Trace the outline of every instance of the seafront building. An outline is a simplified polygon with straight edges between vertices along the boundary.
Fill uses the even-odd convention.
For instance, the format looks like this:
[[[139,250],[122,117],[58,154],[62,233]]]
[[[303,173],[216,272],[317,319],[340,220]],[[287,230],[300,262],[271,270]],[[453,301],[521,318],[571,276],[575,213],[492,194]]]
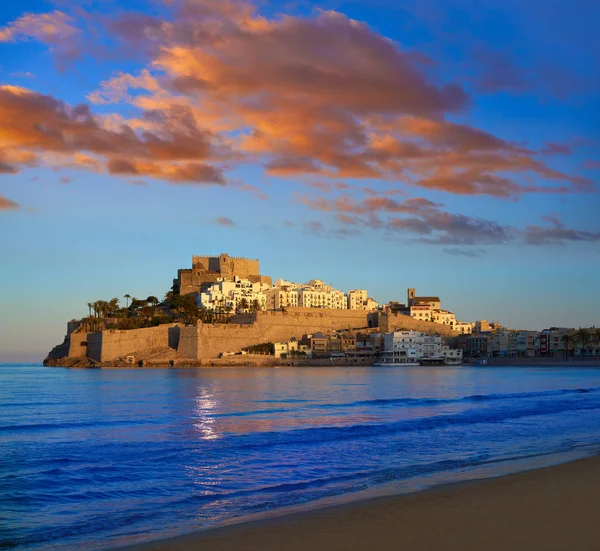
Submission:
[[[384,335],[384,344],[381,356],[384,363],[394,364],[411,363],[415,363],[422,359],[433,358],[442,358],[442,338],[438,335],[431,335],[423,332],[411,331],[397,331]]]

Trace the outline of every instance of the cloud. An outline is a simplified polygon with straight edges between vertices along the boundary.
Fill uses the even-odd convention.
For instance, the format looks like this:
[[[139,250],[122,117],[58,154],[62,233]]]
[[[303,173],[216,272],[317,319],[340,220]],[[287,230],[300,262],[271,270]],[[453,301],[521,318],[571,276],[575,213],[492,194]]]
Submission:
[[[285,177],[312,175],[334,178],[369,178],[400,181],[405,184],[453,193],[513,198],[525,193],[565,193],[590,191],[590,181],[556,171],[535,157],[548,151],[536,152],[477,128],[447,121],[447,116],[463,113],[472,102],[459,84],[437,82],[430,67],[425,74],[417,52],[409,52],[364,24],[335,11],[316,10],[310,18],[286,15],[270,18],[261,16],[251,2],[198,0],[174,2],[171,16],[163,19],[132,13],[110,22],[113,37],[131,50],[146,56],[149,66],[138,74],[118,73],[88,97],[96,103],[128,102],[142,110],[186,105],[199,123],[228,138],[243,159],[262,163],[270,175]],[[517,80],[499,54],[494,54],[495,65],[505,65],[503,81]],[[531,177],[540,183],[531,185]]]
[[[529,245],[563,245],[569,242],[600,242],[600,232],[569,229],[559,220],[556,214],[542,217],[550,225],[544,226],[537,226],[531,225],[526,227],[524,231],[524,236],[525,242]]]
[[[26,13],[19,18],[0,29],[0,42],[16,42],[32,38],[50,46],[55,53],[62,57],[71,58],[77,55],[80,48],[81,29],[77,25],[76,19],[61,11],[56,10],[48,13]],[[34,76],[29,73],[25,73],[21,76]]]
[[[570,155],[572,152],[572,148],[570,145],[565,143],[547,142],[544,148],[539,153],[550,155]]]
[[[367,229],[382,230],[387,233],[405,236],[409,241],[433,245],[454,245],[443,249],[448,254],[456,256],[481,256],[486,253],[482,248],[476,249],[469,247],[514,243],[525,243],[531,245],[544,245],[561,244],[571,241],[600,241],[600,233],[566,228],[555,213],[542,218],[549,226],[528,226],[522,229],[480,217],[469,216],[444,210],[444,205],[425,198],[415,197],[397,201],[382,193],[376,194],[368,194],[358,198],[347,194],[332,198],[298,196],[298,201],[310,209],[333,214],[333,220],[339,225],[338,229],[327,230],[327,235],[335,235],[336,231],[351,231],[355,233]],[[318,231],[325,235],[325,227],[321,222]]]
[[[484,47],[478,47],[474,57],[479,67],[479,75],[473,80],[478,90],[487,93],[495,93],[500,91],[518,93],[527,90],[530,86],[523,72],[517,65],[511,55],[504,51],[494,51]]]
[[[243,0],[172,0],[165,4],[162,18],[132,11],[103,20],[109,35],[104,42],[118,45],[123,56],[144,60],[146,67],[135,73],[117,72],[87,96],[107,112],[114,103],[133,105],[135,116],[125,120],[120,114],[94,115],[88,106],[71,107],[47,96],[19,94],[19,99],[0,97],[10,110],[23,109],[30,103],[35,107],[17,145],[39,156],[42,162],[61,153],[64,163],[121,176],[146,176],[174,182],[225,183],[224,171],[249,161],[264,167],[268,174],[281,177],[316,176],[323,179],[370,178],[456,194],[516,198],[525,193],[567,193],[592,191],[589,179],[560,172],[538,158],[548,150],[537,151],[474,127],[449,121],[466,114],[473,101],[459,83],[435,77],[435,65],[424,65],[422,52],[410,51],[367,26],[334,10],[314,10],[310,16],[262,16],[254,3]],[[58,49],[80,39],[83,23],[57,10],[48,14],[27,14],[2,30],[4,40],[34,37]],[[516,80],[504,67],[503,81]],[[505,64],[496,54],[495,65]]]
[[[94,115],[87,105],[70,106],[48,95],[43,95],[21,87],[0,85],[0,158],[16,159],[11,165],[3,164],[4,171],[16,172],[19,158],[22,166],[30,166],[38,161],[57,166],[71,166],[123,176],[146,176],[178,183],[206,183],[225,184],[221,168],[205,163],[214,158],[219,161],[223,156],[218,139],[205,130],[200,129],[188,115],[187,109],[174,107],[161,111],[148,111],[142,121],[104,118]]]
[[[238,225],[231,219],[227,217],[221,216],[219,216],[215,221],[216,224],[220,226],[229,227],[234,227]]]
[[[29,72],[14,72],[10,74],[11,77],[18,78],[35,78],[35,76],[33,73]]]
[[[16,203],[0,195],[0,211],[5,210],[16,210],[20,209],[20,206]]]

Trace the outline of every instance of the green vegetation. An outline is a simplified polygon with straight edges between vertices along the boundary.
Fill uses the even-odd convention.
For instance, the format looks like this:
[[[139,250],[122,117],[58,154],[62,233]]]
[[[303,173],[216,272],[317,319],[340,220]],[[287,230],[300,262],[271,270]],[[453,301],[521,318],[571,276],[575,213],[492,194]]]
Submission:
[[[242,349],[252,354],[274,355],[275,349],[273,343],[260,343],[262,344],[253,345]]]

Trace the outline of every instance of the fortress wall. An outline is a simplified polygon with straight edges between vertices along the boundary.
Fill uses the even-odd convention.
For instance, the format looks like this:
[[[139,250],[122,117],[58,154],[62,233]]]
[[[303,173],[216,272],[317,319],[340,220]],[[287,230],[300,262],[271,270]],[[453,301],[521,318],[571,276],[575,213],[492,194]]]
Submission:
[[[86,333],[72,332],[69,336],[69,348],[68,357],[85,359],[87,357],[88,349],[87,341],[90,334]]]
[[[238,324],[204,324],[199,322],[196,327],[182,327],[178,352],[180,357],[204,360],[218,357],[220,352],[238,351],[244,347],[261,343],[285,341],[294,337],[299,339],[306,333],[327,332],[338,329],[354,329],[367,327],[367,311],[332,310],[303,308],[290,308],[284,312],[258,312],[254,315],[256,319],[255,323]]]
[[[176,324],[167,324],[156,327],[130,330],[111,330],[88,334],[88,357],[99,362],[109,361],[127,355],[153,349],[166,348],[172,345],[177,346],[179,339],[179,335],[175,335],[173,329],[180,326]]]

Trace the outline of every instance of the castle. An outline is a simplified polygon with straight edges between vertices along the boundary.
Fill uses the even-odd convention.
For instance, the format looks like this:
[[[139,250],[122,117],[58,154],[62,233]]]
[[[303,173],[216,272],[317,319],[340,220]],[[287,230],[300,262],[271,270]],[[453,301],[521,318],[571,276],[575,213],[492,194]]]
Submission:
[[[182,295],[195,293],[199,294],[204,287],[221,279],[227,279],[232,280],[236,277],[256,283],[272,284],[272,277],[260,275],[260,269],[259,260],[236,257],[231,257],[227,254],[221,254],[217,256],[192,256],[192,269],[179,269],[177,278],[173,283],[174,290]]]

